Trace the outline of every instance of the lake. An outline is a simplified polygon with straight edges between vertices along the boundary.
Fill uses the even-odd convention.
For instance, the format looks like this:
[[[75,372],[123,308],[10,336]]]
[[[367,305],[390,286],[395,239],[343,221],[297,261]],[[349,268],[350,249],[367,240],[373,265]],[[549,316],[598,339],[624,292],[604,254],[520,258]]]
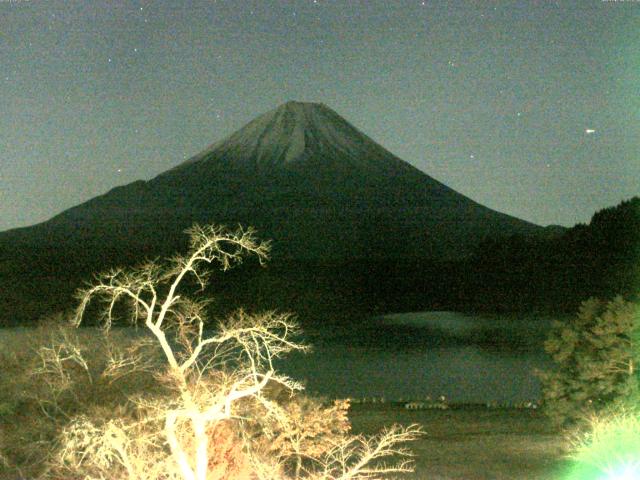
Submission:
[[[371,318],[362,327],[352,328],[333,326],[325,330],[316,329],[305,331],[304,339],[314,347],[312,353],[291,355],[278,366],[280,370],[298,380],[304,380],[308,391],[331,397],[383,397],[386,401],[415,400],[444,395],[449,402],[475,403],[532,401],[540,398],[540,385],[534,374],[535,368],[548,368],[551,364],[543,350],[542,343],[551,325],[551,319],[530,317],[520,318],[509,316],[474,316],[453,312],[420,312],[388,315]]]
[[[551,320],[532,316],[475,316],[452,312],[420,312],[388,315],[370,318],[356,327],[337,324],[305,329],[302,340],[313,347],[312,353],[291,355],[276,363],[278,370],[304,382],[309,392],[336,398],[384,398],[389,401],[420,400],[428,396],[435,399],[441,395],[446,396],[449,402],[472,403],[500,402],[509,403],[540,399],[540,385],[533,373],[536,368],[546,368],[551,365],[541,345],[551,325]],[[11,343],[24,336],[24,328],[3,329],[0,340]],[[94,334],[91,329],[82,331],[88,335]],[[143,327],[137,334],[147,334]],[[127,336],[132,335],[132,330],[127,329]]]

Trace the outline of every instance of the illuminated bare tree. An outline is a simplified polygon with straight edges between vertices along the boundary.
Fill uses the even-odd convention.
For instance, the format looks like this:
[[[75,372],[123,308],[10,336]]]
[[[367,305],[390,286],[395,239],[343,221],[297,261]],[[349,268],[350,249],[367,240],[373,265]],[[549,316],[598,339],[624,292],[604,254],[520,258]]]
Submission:
[[[305,429],[305,418],[293,418],[287,409],[269,397],[267,392],[274,385],[279,385],[291,394],[303,388],[300,384],[275,371],[273,360],[291,351],[303,351],[308,348],[294,339],[300,330],[288,314],[269,313],[250,315],[241,310],[219,323],[210,336],[205,333],[206,301],[194,301],[180,292],[188,276],[204,289],[209,279],[207,265],[217,263],[224,271],[241,262],[248,255],[255,255],[262,264],[268,258],[269,244],[256,240],[253,230],[228,231],[220,227],[196,226],[188,230],[191,240],[188,254],[174,257],[165,267],[154,261],[129,270],[118,269],[99,276],[94,284],[79,292],[80,303],[75,316],[76,326],[81,323],[91,300],[104,301],[102,324],[108,332],[122,301],[130,308],[132,322],[144,324],[161,349],[166,367],[160,368],[158,378],[175,395],[150,398],[143,395],[131,399],[138,411],[134,417],[114,418],[99,425],[82,415],[66,426],[61,436],[61,446],[50,470],[54,474],[82,473],[81,478],[171,478],[187,480],[207,480],[232,477],[232,466],[220,467],[213,457],[224,441],[211,441],[222,436],[233,441],[224,455],[235,454],[235,469],[244,468],[244,478],[265,478],[354,479],[377,478],[383,474],[409,471],[411,467],[405,459],[388,467],[377,463],[379,458],[409,453],[396,445],[416,438],[421,433],[417,426],[393,428],[372,439],[348,435],[348,428],[336,432],[330,418],[323,418],[329,434],[323,447],[317,441],[301,440],[304,436],[282,434],[294,423],[300,431]],[[116,381],[144,364],[136,350],[131,356],[113,353],[106,372]],[[252,446],[257,437],[276,439],[287,444],[276,451]],[[294,471],[287,467],[288,456],[298,458]],[[250,432],[257,427],[261,429],[258,436]],[[336,413],[329,407],[325,413]]]

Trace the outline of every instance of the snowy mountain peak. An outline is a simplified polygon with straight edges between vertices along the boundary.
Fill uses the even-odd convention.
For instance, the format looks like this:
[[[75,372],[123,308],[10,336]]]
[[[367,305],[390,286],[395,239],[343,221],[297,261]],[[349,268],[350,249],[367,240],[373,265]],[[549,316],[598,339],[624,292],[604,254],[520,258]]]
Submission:
[[[313,158],[317,161],[329,160],[333,162],[341,161],[344,167],[371,167],[382,162],[395,164],[403,162],[355,128],[333,110],[321,103],[289,101],[276,108],[259,116],[225,139],[213,145],[181,165],[178,169],[196,162],[206,162],[224,159],[239,164],[248,164],[269,167],[286,167],[294,164],[298,165]]]
[[[305,111],[310,112],[314,110],[331,110],[322,103],[310,102],[304,102],[291,100],[284,103],[274,110],[285,110],[293,112],[300,112]]]

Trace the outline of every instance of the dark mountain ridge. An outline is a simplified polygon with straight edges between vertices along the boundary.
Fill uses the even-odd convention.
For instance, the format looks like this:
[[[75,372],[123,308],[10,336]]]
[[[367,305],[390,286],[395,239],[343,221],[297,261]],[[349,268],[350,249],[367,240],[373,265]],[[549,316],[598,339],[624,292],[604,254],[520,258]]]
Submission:
[[[49,282],[68,277],[70,283],[96,270],[170,254],[185,247],[186,240],[182,232],[194,222],[254,226],[262,238],[274,239],[273,259],[336,263],[363,260],[369,261],[454,260],[470,255],[482,241],[507,235],[546,235],[544,228],[485,207],[462,195],[403,161],[376,143],[326,106],[312,103],[289,102],[258,117],[236,132],[183,163],[149,181],[139,181],[119,187],[68,210],[39,225],[0,233],[0,284],[5,286],[26,275],[25,289],[12,303],[20,303],[19,296],[38,297],[40,276]]]
[[[541,227],[489,209],[456,192],[398,158],[353,127],[335,112],[320,104],[289,102],[257,118],[230,136],[176,167],[147,182],[139,181],[120,187],[68,210],[40,225],[2,234],[16,237],[78,241],[78,236],[120,239],[135,243],[138,234],[145,244],[154,238],[143,231],[159,229],[158,223],[171,225],[178,233],[195,221],[253,225],[274,241],[279,255],[295,258],[322,258],[385,257],[457,258],[469,254],[478,242],[492,236],[508,234],[535,234],[544,231]]]

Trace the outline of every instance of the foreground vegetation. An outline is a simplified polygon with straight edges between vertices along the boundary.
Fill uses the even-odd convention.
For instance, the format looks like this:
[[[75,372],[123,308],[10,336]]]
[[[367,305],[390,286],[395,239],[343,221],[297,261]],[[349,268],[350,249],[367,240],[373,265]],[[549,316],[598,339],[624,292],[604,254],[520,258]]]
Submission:
[[[296,339],[297,327],[289,315],[269,312],[252,316],[241,310],[219,322],[211,335],[205,334],[206,300],[192,300],[184,291],[186,277],[204,289],[208,277],[207,264],[219,264],[225,271],[251,253],[263,261],[267,257],[268,245],[255,240],[252,230],[227,231],[221,228],[194,226],[190,231],[191,245],[187,256],[176,256],[163,264],[152,262],[128,270],[118,269],[97,276],[95,283],[78,293],[79,305],[71,324],[60,324],[40,332],[46,341],[26,337],[25,350],[4,349],[5,362],[13,371],[5,372],[7,397],[2,398],[0,452],[4,467],[15,475],[54,479],[161,479],[202,480],[239,478],[272,480],[279,479],[342,480],[374,478],[413,470],[402,443],[417,439],[422,432],[418,425],[392,426],[371,437],[350,434],[346,400],[325,404],[301,394],[302,385],[274,370],[273,361],[289,352],[307,348]],[[102,331],[88,342],[81,342],[73,327],[81,324],[94,301],[103,302],[94,313],[100,314]],[[110,334],[114,322],[123,315],[134,325],[141,324],[146,335],[114,341]]]
[[[618,457],[638,456],[638,416],[615,417],[609,422],[604,417],[580,435],[567,437],[567,432],[559,430],[540,409],[448,405],[447,409],[407,409],[404,404],[373,402],[362,403],[353,401],[348,410],[332,410],[334,414],[341,412],[348,414],[352,434],[374,435],[387,425],[395,423],[407,426],[419,423],[426,434],[411,443],[416,472],[407,474],[406,478],[420,480],[516,479],[547,480],[595,480],[603,477],[594,474],[594,465],[600,465],[599,472],[610,468]],[[113,327],[105,344],[102,332],[95,328],[60,330],[44,324],[41,328],[3,329],[0,336],[1,367],[0,378],[0,447],[8,464],[0,465],[0,480],[37,479],[47,461],[47,451],[55,445],[59,426],[65,422],[65,418],[48,418],[42,410],[51,408],[36,399],[50,387],[42,383],[35,383],[25,374],[27,365],[37,368],[42,360],[34,352],[38,346],[50,344],[64,332],[93,356],[92,364],[105,354],[108,343],[129,348],[148,336],[143,329]],[[114,400],[157,387],[152,376],[123,376],[116,382],[81,383],[76,390],[84,395],[81,399],[85,410],[113,409],[112,417],[124,413],[121,408],[111,407]],[[64,410],[73,410],[75,400],[71,395],[57,399]],[[316,408],[333,408],[336,404],[328,401],[308,400]],[[576,457],[578,467],[572,468],[571,455]]]
[[[315,411],[347,414],[352,434],[363,434],[368,437],[378,433],[386,426],[393,424],[409,425],[420,424],[426,433],[410,444],[416,472],[406,474],[409,479],[539,479],[556,479],[551,474],[561,467],[567,442],[538,409],[495,408],[448,405],[447,409],[436,408],[412,410],[399,403],[361,403],[353,401],[347,410],[334,408],[345,403],[307,399],[305,414],[310,415]],[[54,447],[60,428],[68,420],[64,418],[49,418],[45,415],[37,398],[47,391],[47,385],[33,383],[25,374],[25,366],[30,365],[37,368],[41,360],[34,353],[33,347],[49,344],[65,331],[71,341],[82,346],[81,351],[91,352],[93,366],[97,366],[97,359],[106,354],[107,348],[101,329],[92,328],[58,330],[48,324],[36,329],[2,329],[0,337],[0,350],[4,359],[0,376],[0,449],[13,466],[0,467],[0,478],[10,480],[38,478],[47,460],[47,451]],[[112,418],[127,412],[121,407],[111,407],[124,395],[132,397],[144,389],[148,393],[158,388],[152,375],[124,375],[115,382],[81,382],[74,391],[84,395],[79,406],[71,394],[59,399],[60,407],[68,411],[113,411]],[[149,337],[143,329],[114,327],[110,332],[108,342],[125,350]]]
[[[450,408],[443,399],[433,408],[388,404],[350,406],[349,400],[323,401],[304,395],[302,385],[276,371],[272,362],[290,352],[308,348],[298,340],[298,327],[289,315],[270,312],[252,315],[240,309],[205,328],[209,301],[190,298],[193,288],[204,290],[208,280],[207,264],[217,263],[226,271],[248,254],[265,261],[269,246],[254,239],[252,231],[195,226],[192,230],[189,254],[128,269],[116,269],[97,276],[94,283],[78,293],[79,306],[73,315],[60,315],[34,329],[15,329],[5,336],[0,354],[0,469],[7,478],[76,479],[158,479],[205,480],[230,478],[337,480],[386,478],[393,473],[412,473],[414,464],[402,443],[418,441],[415,478],[538,478],[599,478],[619,471],[636,475],[640,441],[638,398],[638,307],[621,299],[585,302],[576,319],[556,327],[544,346],[561,368],[542,375],[547,417],[534,410]],[[76,329],[87,317],[96,319],[100,328]],[[141,329],[113,327],[122,318]],[[399,421],[375,435],[373,428]]]
[[[561,467],[567,442],[539,410],[506,408],[464,407],[449,405],[448,409],[407,409],[404,404],[388,403],[352,403],[347,411],[344,407],[346,403],[308,399],[302,405],[304,414],[318,421],[317,412],[331,415],[339,428],[339,414],[347,414],[352,434],[363,434],[369,438],[391,424],[411,425],[421,424],[425,434],[411,443],[416,469],[405,478],[418,479],[553,479],[552,473]],[[5,466],[3,479],[38,478],[48,460],[47,452],[56,445],[60,428],[69,420],[44,415],[43,408],[51,412],[51,405],[40,402],[49,388],[45,383],[34,384],[26,374],[25,365],[37,369],[42,360],[33,352],[35,347],[51,344],[65,336],[71,343],[80,345],[83,352],[91,352],[93,369],[97,367],[99,358],[105,358],[109,348],[125,351],[151,338],[141,329],[112,327],[107,341],[98,328],[60,329],[44,325],[37,329],[3,329],[0,341],[3,358],[0,391],[0,447],[11,467]],[[73,390],[73,394],[82,394],[78,404],[71,392],[58,397],[59,407],[65,411],[88,412],[103,416],[110,411],[109,418],[125,415],[134,405],[115,407],[124,396],[132,397],[144,390],[148,393],[159,390],[153,376],[140,372],[135,375],[125,375],[112,382],[106,378],[90,383],[82,380]],[[306,439],[310,440],[320,432],[314,429]]]
[[[557,425],[565,427],[578,425],[599,414],[619,408],[626,408],[635,403],[638,398],[639,379],[638,366],[640,362],[640,325],[638,305],[618,297],[608,302],[593,298],[583,302],[577,314],[564,323],[556,322],[545,343],[545,349],[555,363],[555,368],[547,372],[540,372],[545,407],[548,414]]]

